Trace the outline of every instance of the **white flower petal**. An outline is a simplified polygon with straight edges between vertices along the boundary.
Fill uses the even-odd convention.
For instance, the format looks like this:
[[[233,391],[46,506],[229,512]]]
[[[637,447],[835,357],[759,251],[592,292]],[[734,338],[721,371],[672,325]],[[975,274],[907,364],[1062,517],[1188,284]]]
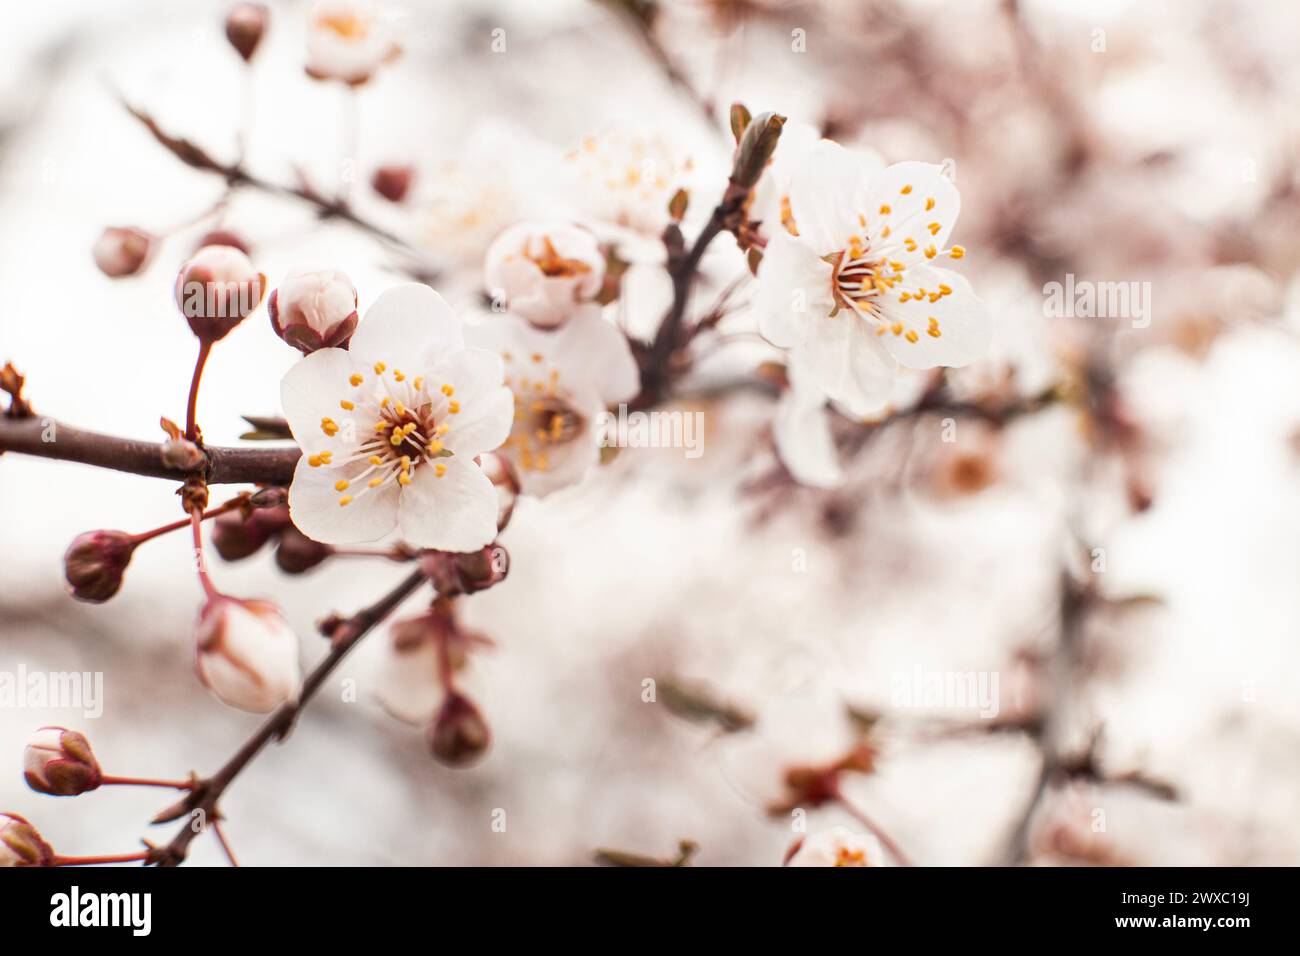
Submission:
[[[790,204],[799,236],[811,245],[816,254],[824,255],[846,248],[851,236],[860,234],[862,228],[858,216],[868,211],[867,196],[868,171],[860,158],[833,141],[823,140],[810,150],[805,163],[792,176],[790,187]]]
[[[457,455],[470,457],[497,449],[508,437],[513,426],[515,403],[513,394],[508,388],[498,385],[486,394],[480,394],[473,402],[462,405],[462,412],[453,417],[454,423],[452,429],[443,439],[445,447]]]
[[[795,360],[805,362],[811,376],[831,400],[844,404],[854,415],[866,414],[880,406],[889,396],[896,367],[871,325],[854,311],[842,310],[835,315],[819,319]]]
[[[427,463],[415,469],[412,482],[403,489],[398,516],[403,539],[414,546],[456,552],[470,552],[486,546],[497,536],[498,495],[491,482],[476,464],[469,460],[456,456],[439,461],[447,468],[440,478],[433,463]]]
[[[768,244],[757,273],[758,285],[753,301],[753,306],[762,335],[778,347],[792,347],[801,344],[808,335],[810,328],[830,313],[834,305],[832,293],[832,266],[818,256],[808,243],[782,232],[774,236]]]
[[[429,286],[419,283],[406,283],[391,287],[383,292],[367,310],[350,342],[350,351],[367,363],[381,362],[415,367],[429,364],[443,353],[463,347],[461,323],[441,296]]]
[[[621,331],[596,313],[590,312],[574,316],[563,328],[554,333],[555,339],[550,351],[554,365],[560,370],[562,382],[580,381],[594,389],[604,405],[628,401],[640,390],[639,371],[627,339]]]
[[[294,438],[303,450],[304,457],[331,450],[336,461],[349,457],[359,445],[360,431],[355,425],[343,427],[347,416],[338,403],[349,395],[349,379],[359,363],[347,351],[335,348],[316,350],[298,361],[285,375],[281,383],[281,402],[283,411]],[[322,430],[322,420],[328,416],[341,426],[332,438]]]
[[[289,492],[290,515],[295,525],[309,538],[329,544],[354,544],[377,540],[393,530],[397,522],[399,485],[391,478],[378,488],[368,489],[364,484],[341,491],[335,487],[339,480],[353,480],[367,467],[364,461],[336,467],[311,467],[305,454],[298,462]],[[352,500],[346,507],[339,504],[344,494],[352,494]]]
[[[926,266],[908,268],[903,289],[912,290],[926,289],[926,297],[911,295],[907,303],[900,303],[898,294],[891,291],[882,302],[882,313],[888,332],[881,338],[885,347],[905,368],[926,369],[939,366],[958,367],[966,365],[983,355],[989,347],[992,327],[991,315],[986,305],[976,297],[968,281],[957,272]],[[940,286],[952,289],[951,293],[931,302],[931,296],[940,291]],[[932,336],[931,328],[939,334]]]
[[[914,161],[908,161],[889,166],[871,182],[865,211],[873,246],[883,241],[890,249],[890,258],[907,263],[926,261],[925,251],[932,246],[936,253],[944,248],[960,213],[960,195],[954,184],[941,173],[942,166]],[[884,225],[889,225],[890,235],[886,241],[878,238]],[[914,240],[915,248],[909,252],[905,240]],[[889,211],[886,215],[880,212],[885,206]]]
[[[801,392],[792,386],[782,396],[778,404],[773,426],[773,434],[778,455],[784,465],[799,483],[814,487],[828,488],[838,486],[843,479],[838,453],[832,438],[829,416],[824,397],[815,393]]]

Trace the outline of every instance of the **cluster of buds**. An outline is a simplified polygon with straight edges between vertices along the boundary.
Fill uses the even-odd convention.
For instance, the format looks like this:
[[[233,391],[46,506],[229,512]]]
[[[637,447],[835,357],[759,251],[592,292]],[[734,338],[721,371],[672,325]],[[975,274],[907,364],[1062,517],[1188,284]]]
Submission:
[[[346,348],[358,322],[357,291],[348,276],[337,270],[291,273],[268,299],[268,313],[274,332],[288,344],[307,354],[323,348]]]
[[[467,666],[471,651],[491,643],[486,637],[464,629],[457,621],[452,600],[440,596],[424,614],[396,622],[391,626],[387,673],[380,681],[380,702],[391,715],[407,723],[426,726],[426,739],[433,757],[449,767],[464,767],[480,759],[490,746],[491,732],[486,720],[474,702],[456,685],[456,676]]]
[[[234,562],[250,557],[271,542],[275,543],[275,562],[287,574],[299,574],[317,566],[334,553],[334,548],[306,537],[293,524],[281,489],[268,489],[254,496],[250,503],[256,507],[227,512],[214,520],[210,543],[224,560]]]

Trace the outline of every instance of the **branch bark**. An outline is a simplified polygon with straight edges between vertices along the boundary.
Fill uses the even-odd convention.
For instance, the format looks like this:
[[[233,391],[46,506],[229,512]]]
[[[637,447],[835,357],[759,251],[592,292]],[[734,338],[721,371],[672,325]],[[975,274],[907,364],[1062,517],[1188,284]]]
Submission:
[[[299,713],[322,686],[334,669],[371,629],[387,617],[409,596],[428,580],[422,569],[411,573],[382,598],[332,628],[330,652],[311,672],[303,683],[298,701],[281,705],[212,777],[199,781],[188,796],[154,820],[159,823],[187,816],[186,823],[169,843],[152,851],[151,861],[163,866],[178,866],[185,860],[190,843],[205,829],[219,820],[218,802],[234,780],[271,741],[283,739],[290,732]]]
[[[70,461],[151,477],[182,481],[191,476],[190,472],[170,467],[163,462],[161,443],[118,437],[81,429],[41,416],[19,419],[0,416],[0,452],[13,452],[51,459]],[[284,485],[290,482],[301,451],[296,447],[248,448],[208,446],[204,449],[208,459],[206,481],[210,484],[230,484],[247,483]]]

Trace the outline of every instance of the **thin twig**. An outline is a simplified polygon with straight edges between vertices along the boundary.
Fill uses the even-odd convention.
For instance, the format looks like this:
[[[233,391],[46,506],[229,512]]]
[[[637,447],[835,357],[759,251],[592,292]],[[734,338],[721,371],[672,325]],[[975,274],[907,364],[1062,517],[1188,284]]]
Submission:
[[[163,866],[177,866],[185,860],[190,843],[209,823],[218,820],[217,803],[233,781],[271,741],[282,739],[288,734],[302,709],[319,690],[336,667],[372,628],[396,609],[398,605],[428,580],[423,571],[418,569],[410,574],[385,596],[333,628],[330,652],[311,672],[304,682],[297,700],[281,705],[212,777],[200,781],[190,795],[158,821],[163,822],[183,816],[189,817],[171,842],[155,851],[154,861]],[[194,827],[195,820],[203,825]]]

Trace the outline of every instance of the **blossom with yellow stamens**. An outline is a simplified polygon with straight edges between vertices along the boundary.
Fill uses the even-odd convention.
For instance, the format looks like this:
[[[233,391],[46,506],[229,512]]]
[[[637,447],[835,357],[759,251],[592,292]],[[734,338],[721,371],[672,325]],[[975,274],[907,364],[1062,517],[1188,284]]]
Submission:
[[[513,395],[513,422],[510,434],[498,453],[516,467],[523,493],[541,496],[580,480],[599,457],[598,415],[608,406],[629,400],[640,389],[639,372],[625,336],[613,324],[597,314],[581,314],[554,331],[542,332],[514,315],[496,316],[466,330],[469,341],[501,356],[505,367],[505,384]]]
[[[411,283],[390,288],[375,301],[351,338],[349,349],[323,348],[306,356],[284,376],[281,392],[286,420],[303,450],[289,494],[291,518],[309,538],[333,545],[374,541],[399,527],[404,540],[416,547],[468,552],[490,543],[497,533],[497,492],[476,461],[476,455],[497,448],[510,434],[514,402],[510,391],[503,386],[503,362],[493,351],[465,347],[461,325],[441,297],[426,285]]]
[[[989,312],[960,274],[930,264],[938,258],[960,259],[966,252],[961,246],[945,247],[960,210],[960,194],[936,164],[901,162],[872,175],[857,156],[826,139],[809,152],[804,166],[793,175],[789,195],[791,220],[798,234],[782,231],[771,237],[760,266],[754,305],[763,335],[776,346],[798,350],[808,373],[829,397],[857,413],[875,408],[887,398],[898,365],[915,369],[966,365],[986,351],[992,330]]]

